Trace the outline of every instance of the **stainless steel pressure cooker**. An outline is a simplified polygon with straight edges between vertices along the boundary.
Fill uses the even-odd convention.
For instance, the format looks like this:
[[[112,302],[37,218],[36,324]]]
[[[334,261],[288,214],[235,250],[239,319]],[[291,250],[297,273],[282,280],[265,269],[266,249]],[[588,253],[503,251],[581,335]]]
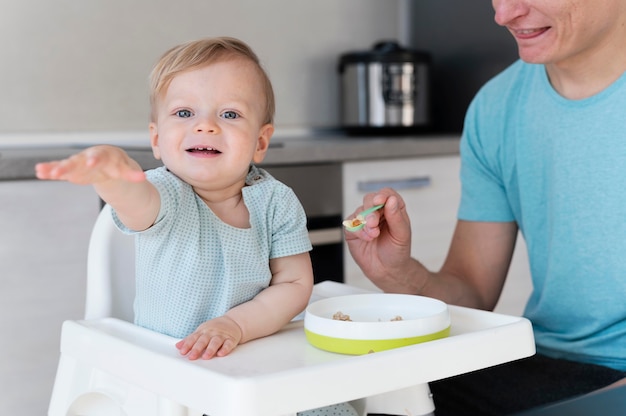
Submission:
[[[402,48],[396,41],[382,41],[375,44],[371,50],[350,52],[340,56],[338,69],[340,77],[341,105],[341,117],[342,127],[349,133],[407,133],[428,128],[430,124],[430,70],[431,58],[429,53]]]

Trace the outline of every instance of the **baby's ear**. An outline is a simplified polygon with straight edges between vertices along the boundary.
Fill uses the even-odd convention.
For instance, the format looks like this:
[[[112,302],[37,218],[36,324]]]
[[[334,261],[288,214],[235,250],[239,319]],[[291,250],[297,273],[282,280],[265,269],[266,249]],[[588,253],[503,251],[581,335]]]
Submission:
[[[149,126],[150,141],[153,153],[155,159],[159,160],[161,159],[160,154],[160,152],[158,140],[159,138],[156,123],[152,122],[151,122]]]
[[[253,159],[253,163],[260,163],[264,158],[269,147],[270,139],[273,134],[274,130],[274,126],[271,124],[266,124],[260,129],[257,141],[255,153]]]

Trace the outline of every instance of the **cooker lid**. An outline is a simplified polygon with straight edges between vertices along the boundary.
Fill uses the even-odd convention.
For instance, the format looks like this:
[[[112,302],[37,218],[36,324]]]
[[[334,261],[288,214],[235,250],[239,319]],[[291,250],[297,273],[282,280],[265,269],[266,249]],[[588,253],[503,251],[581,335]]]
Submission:
[[[407,49],[402,47],[397,41],[389,40],[381,41],[374,44],[371,50],[363,51],[355,51],[346,53],[340,56],[339,67],[341,73],[345,65],[359,63],[393,63],[416,62],[430,62],[431,58],[429,53],[421,51]]]

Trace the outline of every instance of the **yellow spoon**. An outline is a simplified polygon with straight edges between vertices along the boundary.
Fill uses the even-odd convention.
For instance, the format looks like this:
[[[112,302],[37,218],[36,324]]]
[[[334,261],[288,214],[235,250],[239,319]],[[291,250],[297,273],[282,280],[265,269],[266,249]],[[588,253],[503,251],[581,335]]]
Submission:
[[[366,216],[375,211],[382,208],[385,204],[381,204],[372,207],[359,213],[354,219],[350,219],[343,221],[343,225],[347,231],[351,232],[355,232],[361,230],[364,226],[366,222],[365,219]]]

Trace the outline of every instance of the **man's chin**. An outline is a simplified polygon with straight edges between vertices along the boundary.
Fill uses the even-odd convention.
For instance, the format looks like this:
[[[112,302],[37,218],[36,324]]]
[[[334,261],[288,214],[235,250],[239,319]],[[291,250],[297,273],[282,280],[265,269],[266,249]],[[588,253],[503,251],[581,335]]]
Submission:
[[[523,53],[520,49],[519,54],[520,59],[526,63],[531,64],[543,64],[547,63],[542,57],[538,56],[535,54],[527,53]]]
[[[551,63],[553,59],[551,55],[544,49],[540,49],[537,47],[524,46],[518,45],[518,54],[521,60],[527,63],[532,64],[547,64]]]

